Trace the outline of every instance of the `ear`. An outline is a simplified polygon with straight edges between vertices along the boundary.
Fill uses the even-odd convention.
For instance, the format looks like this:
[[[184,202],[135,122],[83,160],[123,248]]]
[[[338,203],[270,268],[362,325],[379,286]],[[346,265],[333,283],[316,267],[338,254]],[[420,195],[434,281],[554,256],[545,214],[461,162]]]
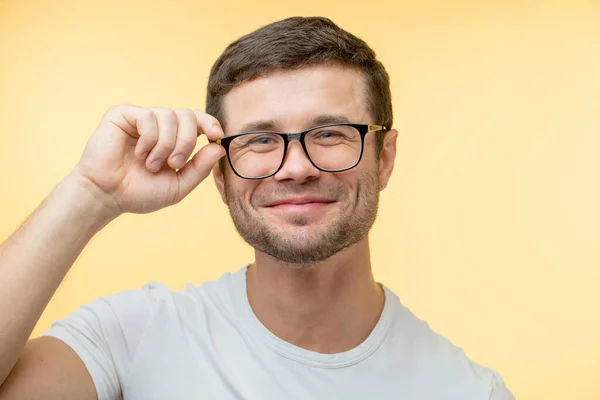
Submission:
[[[384,142],[379,161],[379,180],[380,190],[384,190],[387,185],[391,176],[394,166],[396,154],[396,145],[398,134],[398,130],[392,129],[385,134]]]
[[[224,179],[225,181],[224,175],[220,168],[219,167],[219,163],[217,163],[213,166],[212,173],[216,187],[220,194],[223,202],[226,204],[228,204],[225,192],[225,184]]]

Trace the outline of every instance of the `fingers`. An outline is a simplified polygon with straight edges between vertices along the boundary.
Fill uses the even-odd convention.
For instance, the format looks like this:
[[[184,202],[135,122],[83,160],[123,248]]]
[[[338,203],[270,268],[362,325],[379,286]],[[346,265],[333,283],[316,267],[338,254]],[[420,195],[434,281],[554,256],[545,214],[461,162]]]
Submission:
[[[225,150],[221,145],[210,143],[200,149],[186,165],[178,171],[179,187],[180,189],[177,201],[179,201],[189,194],[201,182],[209,175],[213,167],[218,161],[222,157],[226,154]],[[198,134],[204,133],[210,140],[216,140],[224,136],[221,126],[217,119],[210,115],[196,110],[194,110],[195,128]],[[194,145],[190,151],[191,152],[195,146],[196,137],[194,139]]]
[[[219,159],[225,155],[225,150],[221,145],[210,143],[200,149],[184,167],[178,171],[179,185],[180,190],[177,201],[179,201],[189,194],[193,189],[209,175],[213,166],[217,163]]]
[[[169,109],[156,108],[152,110],[157,117],[159,133],[158,139],[146,162],[147,168],[151,171],[156,172],[160,170],[166,161],[171,168],[176,169],[182,168],[185,164],[195,148],[198,136],[203,133],[207,135],[210,139],[215,140],[223,136],[224,134],[218,120],[212,116],[198,110],[180,109],[174,111]]]
[[[204,113],[200,111],[194,110],[196,117],[199,132],[205,134],[208,138],[212,140],[216,140],[224,136],[222,128],[218,120],[212,116],[208,114]]]
[[[154,145],[147,156],[146,161],[145,160],[147,169],[153,172],[158,172],[161,168],[175,147],[177,139],[177,134],[179,123],[178,116],[173,110],[162,108],[155,108],[151,109],[155,116],[158,124],[158,138],[147,139],[149,144],[151,139],[154,143]]]
[[[137,108],[135,113],[130,113],[136,116],[136,123],[137,133],[139,136],[138,142],[136,146],[134,154],[141,160],[146,160],[149,153],[157,142],[159,135],[159,130],[158,121],[155,114],[150,109]]]
[[[174,169],[178,169],[182,167],[193,152],[196,144],[198,132],[196,117],[194,113],[190,110],[183,109],[181,110],[176,110],[175,112],[178,118],[178,128],[176,136],[177,138],[176,143],[168,159],[169,166]]]
[[[166,108],[144,108],[128,105],[113,107],[110,113],[112,122],[121,128],[128,135],[138,139],[134,152],[135,157],[143,161],[147,169],[152,172],[158,172],[166,165],[174,169],[179,169],[184,166],[194,150],[199,134],[205,134],[210,140],[216,140],[224,135],[220,124],[216,118],[198,110],[182,109],[173,110]]]
[[[138,139],[134,153],[136,157],[145,160],[148,154],[152,149],[158,140],[159,132],[157,119],[154,113],[150,109],[142,108],[130,105],[118,105],[110,108],[103,118],[133,138]]]

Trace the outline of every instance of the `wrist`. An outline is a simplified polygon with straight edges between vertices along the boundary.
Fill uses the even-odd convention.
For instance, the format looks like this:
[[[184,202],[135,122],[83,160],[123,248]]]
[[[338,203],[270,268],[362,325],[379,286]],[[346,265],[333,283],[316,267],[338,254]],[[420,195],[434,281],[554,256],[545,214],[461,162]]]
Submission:
[[[97,230],[101,229],[117,217],[122,214],[117,204],[112,197],[104,192],[91,181],[74,170],[61,181],[55,191],[55,194],[60,197],[61,202],[69,207],[76,217],[82,222],[88,225],[90,229]]]

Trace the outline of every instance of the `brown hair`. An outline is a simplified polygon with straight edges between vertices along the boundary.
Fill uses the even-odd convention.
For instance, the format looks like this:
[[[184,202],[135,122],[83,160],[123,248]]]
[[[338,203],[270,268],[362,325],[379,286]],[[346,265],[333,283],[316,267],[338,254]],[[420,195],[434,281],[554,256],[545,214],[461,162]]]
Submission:
[[[342,29],[329,19],[322,17],[291,17],[262,27],[238,39],[228,46],[212,67],[208,82],[206,102],[206,112],[220,121],[225,129],[225,117],[222,105],[223,98],[230,90],[246,81],[265,76],[274,71],[300,69],[314,65],[335,63],[357,69],[363,73],[366,85],[366,101],[369,112],[375,123],[391,128],[393,120],[389,77],[382,63],[377,60],[375,52],[361,39]],[[384,135],[377,135],[377,155],[382,150]]]

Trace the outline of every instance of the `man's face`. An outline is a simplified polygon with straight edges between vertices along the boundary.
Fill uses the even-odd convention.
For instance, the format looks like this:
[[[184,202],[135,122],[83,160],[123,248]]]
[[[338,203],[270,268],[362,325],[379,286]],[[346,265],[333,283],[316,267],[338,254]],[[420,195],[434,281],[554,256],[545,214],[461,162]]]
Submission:
[[[370,133],[365,136],[364,154],[358,166],[348,171],[333,173],[319,171],[309,161],[300,143],[295,140],[290,142],[281,170],[270,178],[259,180],[242,179],[235,175],[227,164],[224,176],[214,168],[215,179],[224,201],[228,204],[233,222],[243,238],[257,250],[289,263],[306,264],[327,259],[341,250],[365,238],[376,217],[380,185],[380,176],[375,149],[375,135],[381,133]],[[279,71],[236,87],[225,98],[223,106],[225,111],[227,135],[254,130],[248,126],[262,125],[264,130],[283,132],[299,132],[321,124],[327,115],[333,117],[330,123],[345,122],[334,118],[344,118],[354,123],[377,124],[367,113],[363,78],[357,70],[336,66],[319,66],[293,71]]]

